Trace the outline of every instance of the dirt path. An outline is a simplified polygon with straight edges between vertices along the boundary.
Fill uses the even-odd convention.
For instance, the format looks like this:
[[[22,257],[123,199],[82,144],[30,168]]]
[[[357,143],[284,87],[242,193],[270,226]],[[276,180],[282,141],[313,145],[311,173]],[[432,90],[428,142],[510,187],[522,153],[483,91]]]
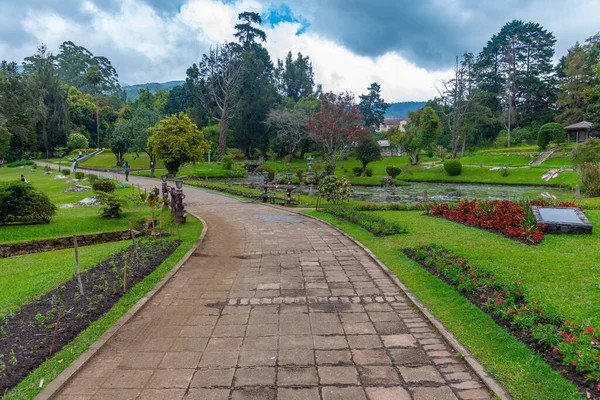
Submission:
[[[462,360],[455,358],[452,351],[424,318],[414,310],[409,300],[399,293],[393,282],[361,248],[326,224],[270,207],[243,202],[184,186],[187,208],[205,219],[209,228],[204,242],[180,270],[139,313],[121,328],[83,369],[78,372],[56,397],[60,399],[193,399],[211,400],[270,399],[343,400],[364,399],[490,399],[489,393]],[[160,182],[132,176],[131,181],[144,187],[158,186]]]

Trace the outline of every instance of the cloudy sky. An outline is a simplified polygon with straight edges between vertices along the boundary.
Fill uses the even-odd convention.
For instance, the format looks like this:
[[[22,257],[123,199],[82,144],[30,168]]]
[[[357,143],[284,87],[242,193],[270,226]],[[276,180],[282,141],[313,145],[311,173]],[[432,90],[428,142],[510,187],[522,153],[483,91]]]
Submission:
[[[263,16],[268,48],[273,59],[284,58],[289,50],[311,56],[316,82],[322,84],[325,90],[339,91],[346,90],[360,95],[372,81],[380,82],[386,101],[427,100],[435,95],[434,82],[448,75],[455,56],[467,50],[477,54],[492,35],[500,30],[503,24],[513,19],[538,22],[557,37],[556,58],[560,57],[576,40],[583,41],[600,30],[597,20],[600,10],[600,0],[285,0],[0,0],[0,58],[18,62],[35,51],[37,45],[44,43],[55,53],[62,42],[70,40],[87,48],[95,54],[107,56],[118,71],[121,82],[128,84],[185,79],[186,68],[200,59],[201,54],[214,44],[231,40],[238,13],[244,11],[257,11]]]

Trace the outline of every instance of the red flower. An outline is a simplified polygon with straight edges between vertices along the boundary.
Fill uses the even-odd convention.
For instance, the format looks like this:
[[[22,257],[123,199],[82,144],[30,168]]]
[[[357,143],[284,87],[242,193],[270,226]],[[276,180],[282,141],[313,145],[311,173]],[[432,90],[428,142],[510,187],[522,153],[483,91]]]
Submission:
[[[508,313],[513,313],[516,311],[514,309],[510,309],[509,308]]]
[[[555,353],[557,352],[557,348],[555,346],[552,351]]]
[[[573,361],[572,364],[573,365],[577,365],[577,361]]]

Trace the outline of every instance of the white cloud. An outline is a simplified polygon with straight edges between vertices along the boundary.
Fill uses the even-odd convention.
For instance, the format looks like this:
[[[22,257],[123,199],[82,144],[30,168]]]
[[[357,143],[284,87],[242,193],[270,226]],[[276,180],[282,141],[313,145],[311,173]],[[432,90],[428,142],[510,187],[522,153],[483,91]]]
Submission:
[[[182,5],[178,13],[171,15],[162,15],[141,0],[123,0],[118,10],[108,11],[101,9],[91,0],[82,3],[81,11],[88,16],[91,22],[85,26],[50,12],[30,9],[22,25],[39,41],[46,43],[51,51],[56,52],[63,41],[70,40],[87,48],[95,54],[107,56],[118,71],[123,82],[136,83],[184,79],[187,67],[199,60],[202,51],[215,44],[232,40],[238,13],[245,11],[264,12],[264,7],[258,0],[247,0],[225,4],[218,0],[190,0]],[[316,83],[321,83],[326,91],[349,91],[357,95],[364,93],[369,85],[375,81],[381,85],[384,98],[388,101],[425,100],[436,95],[434,84],[437,79],[448,75],[447,71],[431,72],[411,64],[398,53],[390,52],[375,59],[357,55],[337,43],[310,32],[296,35],[300,24],[286,22],[267,29],[267,47],[274,61],[278,58],[284,58],[289,50],[295,55],[299,52],[309,56],[313,64]]]

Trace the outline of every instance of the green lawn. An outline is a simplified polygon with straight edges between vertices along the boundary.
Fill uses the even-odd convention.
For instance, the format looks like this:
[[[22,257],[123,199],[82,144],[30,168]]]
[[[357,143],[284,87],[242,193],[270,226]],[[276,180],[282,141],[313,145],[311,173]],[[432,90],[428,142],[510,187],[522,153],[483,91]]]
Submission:
[[[463,165],[473,165],[477,166],[481,165],[488,166],[511,166],[513,167],[526,166],[534,159],[531,157],[519,155],[498,155],[491,153],[493,154],[479,155],[467,156],[459,159]]]
[[[537,355],[497,325],[492,319],[461,296],[452,288],[439,280],[403,254],[400,250],[407,247],[438,244],[476,264],[484,265],[492,269],[497,276],[510,280],[519,279],[531,295],[543,301],[552,303],[565,317],[580,321],[589,320],[594,327],[600,328],[600,268],[600,256],[596,249],[600,233],[589,236],[547,236],[541,245],[532,247],[483,231],[449,221],[423,216],[421,212],[376,212],[381,216],[408,226],[409,233],[385,238],[377,238],[361,228],[341,221],[330,215],[313,211],[308,213],[338,225],[373,251],[477,358],[494,377],[500,381],[515,399],[570,399],[579,398],[575,387],[553,370]],[[600,224],[600,211],[585,211],[593,224]]]
[[[82,168],[104,168],[114,170],[122,170],[122,168],[116,166],[116,156],[109,150],[105,150],[104,152],[78,164]],[[124,160],[128,162],[133,169],[141,168],[148,169],[150,168],[150,161],[149,156],[145,153],[136,154],[134,153],[128,153],[124,156]],[[76,154],[72,154],[63,158],[62,163],[64,165],[71,166],[71,162],[68,161],[68,158],[76,157]],[[60,160],[56,159],[42,160],[58,164]],[[157,168],[162,167],[162,163],[158,161]]]

